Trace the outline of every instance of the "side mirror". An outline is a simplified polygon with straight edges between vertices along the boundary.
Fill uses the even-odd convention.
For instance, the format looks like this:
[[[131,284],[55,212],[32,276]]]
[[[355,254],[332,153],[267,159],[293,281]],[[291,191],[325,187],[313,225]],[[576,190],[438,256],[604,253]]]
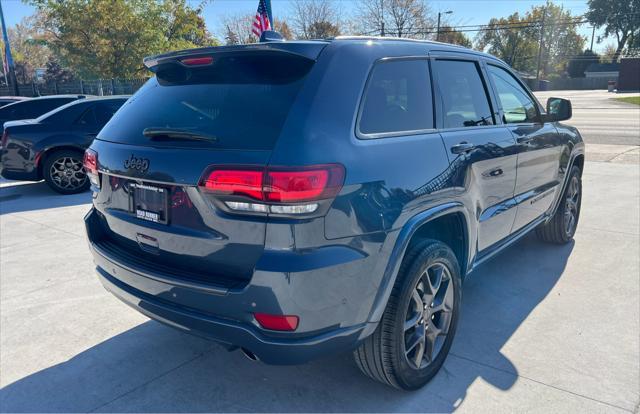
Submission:
[[[545,122],[554,122],[567,120],[572,117],[572,106],[570,101],[565,99],[552,97],[547,100]]]

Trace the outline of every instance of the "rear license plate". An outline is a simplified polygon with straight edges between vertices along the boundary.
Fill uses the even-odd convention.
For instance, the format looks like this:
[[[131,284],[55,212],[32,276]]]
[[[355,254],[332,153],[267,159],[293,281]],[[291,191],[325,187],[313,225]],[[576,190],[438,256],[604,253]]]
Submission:
[[[165,224],[168,224],[168,190],[165,188],[157,187],[144,184],[130,183],[131,205],[131,211],[137,218],[148,221]]]

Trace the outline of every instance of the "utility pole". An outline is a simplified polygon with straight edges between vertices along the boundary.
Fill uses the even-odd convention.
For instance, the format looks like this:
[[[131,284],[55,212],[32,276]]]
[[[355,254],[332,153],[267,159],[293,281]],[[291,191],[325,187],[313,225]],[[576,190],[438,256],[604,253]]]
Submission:
[[[439,41],[440,31],[441,19],[441,15],[444,14],[450,14],[454,12],[450,10],[447,11],[443,12],[438,12],[437,25],[436,37],[436,41]]]
[[[597,27],[593,26],[592,31],[591,42],[590,51],[593,52],[593,46],[595,34],[595,30],[596,28]]]
[[[536,81],[539,81],[540,77],[541,59],[543,45],[546,14],[546,6],[543,10],[543,18],[542,16],[540,35],[537,62]]]
[[[385,37],[385,29],[384,2],[386,0],[381,0],[380,3],[380,17],[381,27],[381,31],[380,33],[381,37]]]
[[[11,53],[10,45],[6,28],[2,7],[2,3],[0,1],[0,21],[2,25],[2,31],[4,43],[4,51],[3,62],[6,62],[5,68],[8,72],[8,82],[12,84],[15,96],[19,96],[19,90],[15,73],[14,65]],[[7,75],[7,73],[5,73],[5,78]]]

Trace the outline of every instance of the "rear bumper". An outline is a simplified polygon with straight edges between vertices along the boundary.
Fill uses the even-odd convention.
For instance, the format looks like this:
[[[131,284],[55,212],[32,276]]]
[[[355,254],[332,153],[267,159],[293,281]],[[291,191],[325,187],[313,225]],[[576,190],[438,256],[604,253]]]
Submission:
[[[6,179],[28,181],[39,181],[40,179],[37,168],[29,167],[23,167],[15,168],[15,166],[20,164],[8,159],[9,155],[6,150],[4,150],[0,145],[0,175]]]
[[[262,330],[253,319],[256,304],[281,299],[291,301],[278,287],[256,286],[249,285],[239,290],[220,288],[172,279],[164,274],[152,274],[132,263],[125,262],[92,240],[91,220],[95,220],[96,211],[92,209],[85,218],[89,239],[89,244],[100,281],[106,289],[127,304],[150,318],[183,331],[214,340],[229,346],[243,347],[255,354],[261,361],[271,364],[297,364],[328,355],[353,349],[375,328],[374,324],[364,322],[350,326],[335,325],[309,332],[297,332],[287,333]],[[301,320],[315,320],[320,316],[316,313],[306,314],[297,313]]]
[[[0,162],[0,174],[3,178],[11,180],[30,181],[40,181],[40,178],[38,176],[37,171],[31,172],[18,171],[14,170],[10,170],[3,168]]]
[[[159,301],[150,296],[128,286],[98,267],[99,278],[105,288],[125,303],[152,319],[186,332],[211,339],[225,344],[246,348],[256,355],[261,361],[271,364],[298,364],[327,355],[351,349],[357,345],[359,337],[365,326],[359,326],[347,328],[341,328],[310,337],[289,339],[267,337],[251,326],[198,313],[174,306],[168,303]]]

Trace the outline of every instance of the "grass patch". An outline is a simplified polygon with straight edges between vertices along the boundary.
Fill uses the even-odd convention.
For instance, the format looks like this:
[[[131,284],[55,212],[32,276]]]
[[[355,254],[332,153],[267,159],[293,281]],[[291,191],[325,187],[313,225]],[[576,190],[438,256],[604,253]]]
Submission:
[[[613,98],[618,101],[634,104],[639,105],[640,105],[640,96],[637,96],[633,97],[629,97]]]

